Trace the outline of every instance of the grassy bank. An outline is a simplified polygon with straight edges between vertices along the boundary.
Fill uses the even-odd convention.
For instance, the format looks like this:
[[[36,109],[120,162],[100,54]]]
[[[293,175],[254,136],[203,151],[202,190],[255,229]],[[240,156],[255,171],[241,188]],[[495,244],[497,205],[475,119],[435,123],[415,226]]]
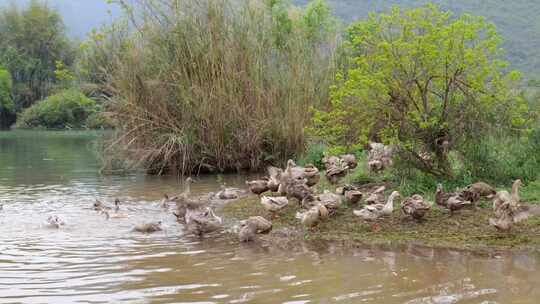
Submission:
[[[308,231],[295,217],[295,213],[301,209],[295,200],[291,202],[278,219],[273,220],[274,230],[280,242],[310,241],[317,242],[336,242],[351,245],[356,243],[369,244],[393,245],[416,244],[437,247],[478,250],[509,249],[540,249],[540,217],[533,217],[523,222],[516,224],[510,233],[503,233],[499,232],[488,224],[488,220],[492,215],[491,202],[482,201],[479,210],[467,209],[459,211],[452,216],[435,206],[427,216],[425,221],[418,223],[402,215],[399,209],[394,211],[392,217],[384,218],[374,222],[366,222],[353,215],[352,210],[360,208],[345,205],[341,207],[337,213],[328,219],[320,223],[315,231]],[[222,211],[225,216],[238,219],[243,219],[254,215],[269,216],[259,203],[258,197],[252,196],[226,205]],[[535,185],[532,189],[524,188],[524,197],[538,197],[539,191]],[[295,232],[286,234],[286,239],[279,238],[281,229]],[[434,195],[425,194],[429,197]]]
[[[392,217],[386,218],[373,223],[365,222],[352,214],[353,208],[344,207],[336,214],[327,220],[320,223],[316,231],[307,231],[294,216],[301,208],[292,205],[277,219],[273,221],[274,229],[278,231],[283,228],[291,229],[298,232],[290,241],[301,240],[313,241],[354,242],[370,244],[378,244],[397,245],[415,243],[429,246],[465,249],[486,249],[529,248],[540,249],[540,218],[533,218],[516,225],[511,233],[499,233],[492,227],[488,225],[488,220],[492,213],[491,209],[486,207],[479,210],[464,210],[451,217],[445,212],[436,208],[426,217],[426,221],[417,223],[401,215],[399,210],[395,211]],[[255,215],[268,216],[256,197],[251,197],[230,204],[224,207],[223,212],[226,216],[242,219]]]

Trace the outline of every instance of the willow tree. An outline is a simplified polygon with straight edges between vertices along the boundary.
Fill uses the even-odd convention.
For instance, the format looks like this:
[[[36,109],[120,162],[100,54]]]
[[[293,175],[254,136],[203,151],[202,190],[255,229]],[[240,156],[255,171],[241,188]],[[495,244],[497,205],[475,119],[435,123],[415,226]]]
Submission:
[[[512,87],[521,78],[518,72],[506,72],[508,64],[502,60],[501,40],[493,25],[485,22],[483,18],[464,15],[454,19],[450,13],[441,11],[433,4],[416,9],[404,11],[394,7],[389,14],[372,15],[366,20],[352,25],[348,31],[348,43],[350,55],[350,68],[337,74],[337,82],[333,88],[330,105],[326,111],[316,111],[312,131],[315,135],[322,136],[338,147],[344,147],[364,144],[369,140],[380,140],[397,146],[401,156],[413,166],[434,175],[452,176],[448,152],[458,149],[462,144],[475,140],[492,127],[522,126],[525,121],[521,117],[528,110],[525,102],[517,97]]]

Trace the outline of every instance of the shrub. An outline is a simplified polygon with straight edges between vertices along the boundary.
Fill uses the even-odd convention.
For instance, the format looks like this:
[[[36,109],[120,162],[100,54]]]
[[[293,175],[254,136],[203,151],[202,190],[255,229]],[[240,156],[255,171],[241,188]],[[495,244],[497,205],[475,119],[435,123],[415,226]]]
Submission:
[[[318,169],[323,169],[325,164],[321,163],[327,149],[326,145],[322,143],[312,143],[309,144],[303,157],[298,160],[298,165],[303,166],[310,164],[314,164]]]
[[[17,125],[18,128],[46,128],[53,129],[76,128],[82,128],[86,126],[87,118],[98,111],[98,107],[94,101],[75,89],[69,89],[48,97],[47,99],[39,102],[23,111],[18,118]]]
[[[261,168],[269,162],[278,163],[302,153],[306,145],[304,128],[310,121],[309,107],[327,102],[328,88],[335,74],[335,50],[339,41],[335,29],[336,25],[323,1],[317,1],[305,10],[291,10],[286,1],[187,0],[178,5],[162,6],[166,1],[142,1],[143,5],[125,11],[136,15],[129,20],[139,20],[139,14],[153,17],[141,19],[145,24],[133,24],[138,28],[128,42],[122,41],[124,52],[115,58],[115,66],[104,69],[107,91],[115,93],[112,109],[120,134],[116,143],[130,152],[130,157],[142,164],[152,173],[175,172],[189,172],[202,169],[218,171]]]

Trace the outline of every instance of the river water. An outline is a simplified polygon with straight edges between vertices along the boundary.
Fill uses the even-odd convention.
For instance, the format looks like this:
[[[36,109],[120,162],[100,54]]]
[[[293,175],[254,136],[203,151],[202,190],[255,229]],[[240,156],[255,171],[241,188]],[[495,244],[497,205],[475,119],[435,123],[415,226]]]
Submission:
[[[258,244],[238,244],[235,239],[224,233],[201,239],[185,235],[173,216],[159,207],[158,202],[163,193],[177,193],[182,190],[180,182],[174,177],[157,177],[138,174],[100,177],[92,143],[97,134],[86,132],[53,132],[13,131],[0,133],[0,200],[4,208],[0,212],[0,303],[297,303],[536,303],[540,303],[540,255],[529,252],[482,255],[454,250],[437,250],[415,246],[396,248],[371,247],[344,249],[330,245],[313,247],[308,244],[300,245],[298,250],[287,251]],[[122,212],[128,217],[108,220],[90,208],[96,197],[111,203],[116,196],[122,201]],[[130,232],[135,224],[154,220],[163,220],[165,231],[148,235]],[[220,186],[217,176],[199,177],[192,190],[198,194],[214,191]],[[49,215],[60,216],[67,224],[60,229],[48,229],[44,223]],[[223,176],[229,186],[242,186],[245,176]]]

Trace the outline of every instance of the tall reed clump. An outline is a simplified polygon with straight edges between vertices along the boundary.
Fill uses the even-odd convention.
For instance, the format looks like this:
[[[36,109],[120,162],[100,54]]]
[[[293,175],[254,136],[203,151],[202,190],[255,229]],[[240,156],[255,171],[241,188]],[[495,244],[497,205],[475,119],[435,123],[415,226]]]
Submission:
[[[118,123],[119,136],[112,142],[129,152],[130,156],[153,173],[182,173],[198,171],[223,171],[241,169],[257,169],[269,162],[280,162],[303,151],[306,143],[304,128],[310,121],[309,107],[324,103],[328,97],[328,89],[334,78],[336,66],[336,50],[339,44],[338,25],[324,1],[315,1],[303,10],[286,5],[286,1],[210,0],[163,1],[139,0],[134,7],[121,0],[134,29],[126,48],[115,60],[115,66],[109,73],[106,85],[113,94],[112,113]]]

